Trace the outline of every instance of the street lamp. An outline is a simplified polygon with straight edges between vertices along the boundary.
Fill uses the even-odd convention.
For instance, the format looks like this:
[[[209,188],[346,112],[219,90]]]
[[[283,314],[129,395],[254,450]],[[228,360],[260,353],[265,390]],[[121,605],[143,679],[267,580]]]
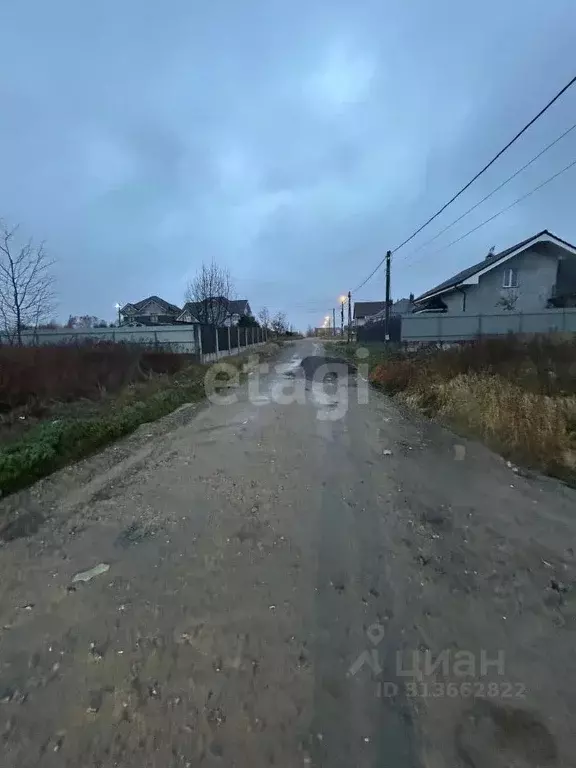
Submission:
[[[347,298],[344,294],[339,297],[339,301],[341,306],[341,334],[343,338],[344,332],[344,306],[346,302]]]

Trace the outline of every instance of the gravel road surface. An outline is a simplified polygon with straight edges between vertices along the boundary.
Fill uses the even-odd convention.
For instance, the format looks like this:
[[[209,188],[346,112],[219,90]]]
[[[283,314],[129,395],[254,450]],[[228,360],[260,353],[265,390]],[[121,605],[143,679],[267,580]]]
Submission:
[[[368,390],[361,376],[333,376],[305,358],[325,353],[318,341],[306,340],[284,348],[267,374],[252,373],[241,386],[227,391],[229,402],[185,407],[162,421],[142,426],[134,436],[0,503],[9,520],[0,549],[0,704],[1,764],[7,768],[179,768],[187,766],[278,766],[486,768],[576,765],[576,594],[575,569],[576,493],[554,481],[519,473],[485,448],[400,410],[387,398]]]

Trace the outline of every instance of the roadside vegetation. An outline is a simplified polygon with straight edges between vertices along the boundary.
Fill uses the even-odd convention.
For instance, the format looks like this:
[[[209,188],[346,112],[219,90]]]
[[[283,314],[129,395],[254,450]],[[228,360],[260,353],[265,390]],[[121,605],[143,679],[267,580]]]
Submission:
[[[191,355],[152,350],[134,345],[105,343],[87,344],[77,346],[15,347],[0,348],[0,496],[22,488],[72,461],[82,458],[136,429],[140,424],[158,419],[186,403],[200,401],[205,397],[204,376],[209,366],[201,364]],[[243,355],[224,358],[227,363],[240,367],[254,351],[247,351]],[[277,346],[269,345],[258,350],[259,355],[269,355]]]
[[[503,338],[487,339],[445,349],[425,348],[410,352],[399,348],[388,350],[382,346],[366,347],[370,350],[369,363],[371,383],[402,402],[419,409],[429,416],[439,418],[463,433],[480,438],[510,460],[564,479],[576,485],[576,339],[561,337],[535,337],[529,340],[510,336]],[[340,344],[336,346],[343,356],[355,359],[356,346]]]

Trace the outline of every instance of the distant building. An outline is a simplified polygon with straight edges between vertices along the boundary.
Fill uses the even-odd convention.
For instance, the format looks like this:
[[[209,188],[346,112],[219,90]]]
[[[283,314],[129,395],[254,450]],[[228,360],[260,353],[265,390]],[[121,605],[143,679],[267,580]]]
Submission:
[[[370,302],[354,302],[353,319],[353,325],[356,327],[362,327],[368,320],[376,315],[381,311],[385,310],[386,302],[384,301],[374,301]]]
[[[367,323],[374,322],[379,322],[384,319],[386,310],[386,301],[378,301],[376,302],[356,302],[354,305],[354,327],[361,327]],[[391,303],[390,310],[390,315],[403,315],[412,313],[414,310],[414,297],[412,293],[408,299],[404,298]]]
[[[187,302],[184,306],[180,314],[177,319],[182,322],[198,322],[215,324],[221,326],[233,326],[238,324],[241,318],[246,317],[252,317],[252,312],[248,300],[244,299],[234,300],[230,300],[223,297],[213,297],[200,302]]]
[[[154,295],[134,303],[129,303],[119,310],[122,325],[151,325],[172,324],[176,322],[178,316],[182,312],[181,308],[164,300],[156,295]]]

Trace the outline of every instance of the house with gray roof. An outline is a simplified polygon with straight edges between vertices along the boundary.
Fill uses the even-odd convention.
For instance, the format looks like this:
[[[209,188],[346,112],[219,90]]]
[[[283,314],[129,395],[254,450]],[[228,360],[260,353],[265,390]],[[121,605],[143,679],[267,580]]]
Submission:
[[[119,310],[122,325],[153,325],[172,324],[176,322],[177,318],[182,312],[181,308],[155,295],[149,297],[134,303],[128,303]]]
[[[576,246],[544,230],[498,253],[489,253],[484,259],[465,269],[414,299],[415,312],[443,313],[496,314],[504,311],[531,313],[553,307],[576,307]]]
[[[371,318],[378,314],[380,311],[384,311],[386,305],[386,301],[372,301],[368,302],[355,302],[353,310],[353,325],[356,327],[361,327]]]
[[[231,300],[221,296],[208,298],[200,302],[187,302],[184,306],[177,319],[181,322],[197,322],[214,324],[218,326],[232,326],[237,325],[242,317],[252,317],[252,312],[247,299]]]
[[[376,301],[374,302],[355,302],[354,306],[353,323],[355,327],[361,327],[367,323],[376,322],[381,322],[385,315],[386,301]],[[405,298],[390,302],[390,315],[404,315],[412,313],[414,309],[413,298],[412,293],[408,299]]]

